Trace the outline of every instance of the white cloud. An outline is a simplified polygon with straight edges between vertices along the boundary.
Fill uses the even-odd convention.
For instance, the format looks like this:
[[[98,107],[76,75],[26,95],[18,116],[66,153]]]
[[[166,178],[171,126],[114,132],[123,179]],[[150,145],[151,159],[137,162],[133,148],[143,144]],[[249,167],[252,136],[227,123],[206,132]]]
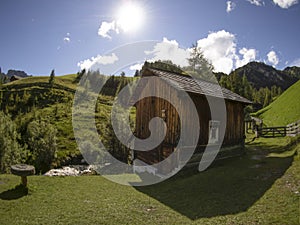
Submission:
[[[237,68],[243,66],[252,61],[255,61],[257,53],[258,52],[254,49],[248,49],[244,47],[245,48],[243,48],[239,50],[239,54],[242,55],[243,58],[241,59],[237,58],[236,62],[236,66]]]
[[[267,55],[268,61],[269,62],[274,66],[275,66],[279,63],[279,59],[275,51],[271,50]]]
[[[71,37],[64,37],[63,41],[64,39],[64,42],[69,43],[71,41],[70,38]]]
[[[100,27],[98,31],[98,35],[104,37],[104,38],[108,38],[111,39],[111,37],[108,33],[112,32],[110,31],[115,31],[118,35],[119,31],[119,30],[117,26],[115,21],[109,22],[104,22],[106,21],[102,22]]]
[[[246,0],[249,2],[254,5],[259,6],[261,6],[265,4],[263,0]]]
[[[236,39],[235,35],[231,33],[224,30],[219,31],[211,33],[205,38],[198,40],[197,43],[203,53],[204,57],[210,61],[214,67],[214,72],[223,72],[228,74],[234,69],[256,60],[257,54],[257,50],[253,48],[247,49],[249,48],[242,47],[237,54],[237,48]],[[167,38],[163,38],[163,41],[156,44],[153,48],[153,50],[145,51],[145,53],[148,57],[148,61],[167,60],[171,60],[175,64],[179,65],[182,67],[188,66],[188,60],[187,60],[190,56],[191,49],[189,48],[186,49],[179,47],[179,43],[175,40],[168,40]],[[136,64],[130,67],[131,70],[141,69],[143,64]]]
[[[210,33],[206,38],[198,40],[198,45],[203,53],[204,57],[209,60],[212,64],[214,68],[214,72],[220,72],[229,73],[236,68],[244,65],[251,61],[256,61],[257,52],[254,48],[248,49],[244,47],[240,49],[237,54],[237,48],[236,39],[235,35],[231,33],[224,30],[220,31]]]
[[[298,3],[298,0],[274,0],[272,1],[280,7],[286,9],[292,6],[293,5],[294,5]]]
[[[227,5],[226,12],[229,13],[235,9],[236,5],[235,3],[231,1],[227,1],[226,4]]]
[[[203,56],[211,62],[214,67],[214,72],[223,72],[228,74],[234,69],[244,65],[251,61],[255,61],[258,53],[256,49],[243,47],[237,49],[237,41],[235,35],[224,30],[220,30],[220,31],[209,33],[208,36],[197,41],[197,43],[203,53]],[[161,42],[154,44],[153,47],[143,50],[144,54],[144,60],[151,62],[159,60],[171,60],[175,64],[184,67],[189,65],[187,60],[190,56],[191,48],[182,48],[176,40],[168,40],[166,37]],[[106,64],[111,64],[118,60],[118,57],[113,53],[112,55],[104,56],[99,55],[90,59],[87,59],[78,63],[78,65],[81,69],[85,68],[90,69],[94,69],[99,68],[99,64],[105,65]],[[135,63],[128,68],[131,70],[140,70],[143,64]]]
[[[141,70],[143,65],[145,64],[137,64],[130,66],[130,68],[129,69],[134,71],[137,70]]]
[[[69,43],[71,40],[69,31],[64,38],[63,37],[63,41],[66,43]]]
[[[300,67],[300,58],[295,59],[293,62],[292,62],[288,65],[290,66],[296,66]]]
[[[176,40],[168,40],[167,38],[163,38],[163,40],[153,45],[153,47],[149,50],[145,49],[143,52],[144,56],[144,60],[152,62],[159,60],[171,60],[175,64],[184,67],[188,65],[188,58],[190,57],[190,53],[189,49],[181,48]],[[103,56],[99,55],[95,57],[81,61],[77,64],[81,69],[85,68],[90,70],[101,68],[100,64],[104,65],[107,64],[111,64],[115,63],[119,58],[114,54],[107,56]],[[142,68],[143,64],[136,63],[128,68],[131,70],[139,70]]]
[[[89,70],[97,67],[99,64],[102,65],[112,64],[119,60],[115,53],[111,53],[113,54],[105,56],[98,55],[95,57],[90,58],[92,59],[87,59],[79,62],[79,63],[76,65],[82,69],[86,69]]]
[[[187,59],[190,55],[188,50],[186,49],[180,48],[178,42],[175,40],[168,40],[167,38],[163,38],[163,41],[155,45],[153,50],[151,51],[145,51],[146,55],[151,55],[151,53],[154,57],[150,60],[152,61],[163,60],[171,60],[174,64],[179,65],[183,67],[188,65],[188,63]]]
[[[228,73],[233,69],[234,61],[237,58],[236,53],[236,49],[235,36],[232,34],[224,30],[222,30],[217,32],[211,33],[205,38],[198,40],[198,45],[201,49],[205,58],[207,58],[213,64],[215,73],[216,72],[223,72]]]

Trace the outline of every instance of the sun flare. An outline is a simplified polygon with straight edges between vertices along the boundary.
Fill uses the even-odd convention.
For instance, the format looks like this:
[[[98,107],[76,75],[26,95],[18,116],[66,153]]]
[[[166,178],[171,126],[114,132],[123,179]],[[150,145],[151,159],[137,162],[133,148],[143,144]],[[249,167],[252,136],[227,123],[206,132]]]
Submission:
[[[144,19],[144,13],[142,8],[138,5],[131,2],[129,2],[127,3],[122,5],[119,9],[117,13],[117,23],[120,28],[125,32],[135,31],[136,30],[142,26]]]

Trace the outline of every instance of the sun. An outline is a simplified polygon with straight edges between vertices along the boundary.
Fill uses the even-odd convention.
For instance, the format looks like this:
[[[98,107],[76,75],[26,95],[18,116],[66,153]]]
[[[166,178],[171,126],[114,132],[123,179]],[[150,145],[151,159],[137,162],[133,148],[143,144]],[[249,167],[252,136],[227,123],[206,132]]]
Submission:
[[[142,8],[138,5],[131,2],[126,2],[128,3],[124,3],[119,9],[117,13],[117,26],[119,27],[125,32],[135,31],[139,29],[143,23],[144,21],[144,12]]]

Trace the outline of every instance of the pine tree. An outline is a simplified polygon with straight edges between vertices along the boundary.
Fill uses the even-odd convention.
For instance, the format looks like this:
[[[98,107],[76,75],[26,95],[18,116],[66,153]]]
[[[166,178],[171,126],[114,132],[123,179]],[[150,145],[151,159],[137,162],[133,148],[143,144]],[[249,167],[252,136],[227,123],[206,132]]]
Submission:
[[[265,107],[270,104],[271,100],[271,93],[269,89],[267,88],[264,89],[265,97],[264,98],[263,107]]]
[[[51,86],[52,87],[54,83],[55,73],[54,68],[51,72],[49,80],[49,83]]]
[[[278,87],[277,90],[277,96],[281,95],[283,91],[282,91],[281,87]]]
[[[223,88],[229,89],[228,84],[227,86],[227,82],[228,78],[226,76],[222,76],[220,79],[219,83],[221,87],[225,87]]]
[[[188,60],[189,66],[184,68],[186,70],[192,75],[196,77],[197,78],[205,79],[206,80],[215,81],[215,78],[213,72],[212,74],[213,69],[213,65],[204,57],[203,53],[200,48],[197,44],[193,44],[192,47],[192,51],[190,54],[190,58],[188,58]]]
[[[78,83],[86,72],[86,69],[82,69],[81,71],[77,73],[77,75],[75,79],[75,82]]]
[[[140,75],[139,70],[136,70],[134,76],[135,77],[141,76]]]
[[[245,74],[244,74],[242,78],[242,85],[241,85],[243,88],[243,93],[241,93],[241,95],[248,99],[250,99],[251,93],[251,87]]]
[[[0,110],[3,108],[1,107],[2,105],[3,93],[0,89]]]
[[[10,106],[13,106],[15,102],[13,101],[15,101],[14,98],[13,94],[11,92],[8,100]]]
[[[271,88],[271,94],[272,98],[276,97],[277,95],[277,88],[274,84]]]
[[[15,104],[19,104],[21,101],[21,99],[18,93],[17,92],[15,100]]]

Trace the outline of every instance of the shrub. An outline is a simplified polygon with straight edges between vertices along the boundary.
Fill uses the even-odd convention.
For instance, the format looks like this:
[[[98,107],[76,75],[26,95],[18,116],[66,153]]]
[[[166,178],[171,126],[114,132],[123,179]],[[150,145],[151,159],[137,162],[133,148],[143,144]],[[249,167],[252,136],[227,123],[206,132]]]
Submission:
[[[51,165],[54,159],[56,154],[57,148],[56,139],[57,131],[55,127],[49,123],[40,120],[36,120],[29,123],[27,129],[27,140],[28,146],[31,152],[31,162],[35,165],[37,173],[44,173],[51,169]]]
[[[0,111],[0,171],[3,172],[9,172],[9,169],[10,165],[23,162],[22,161],[22,156],[23,150],[20,145],[18,141],[19,137],[21,136],[17,133],[17,129],[15,123],[11,120],[10,116],[7,115]]]

